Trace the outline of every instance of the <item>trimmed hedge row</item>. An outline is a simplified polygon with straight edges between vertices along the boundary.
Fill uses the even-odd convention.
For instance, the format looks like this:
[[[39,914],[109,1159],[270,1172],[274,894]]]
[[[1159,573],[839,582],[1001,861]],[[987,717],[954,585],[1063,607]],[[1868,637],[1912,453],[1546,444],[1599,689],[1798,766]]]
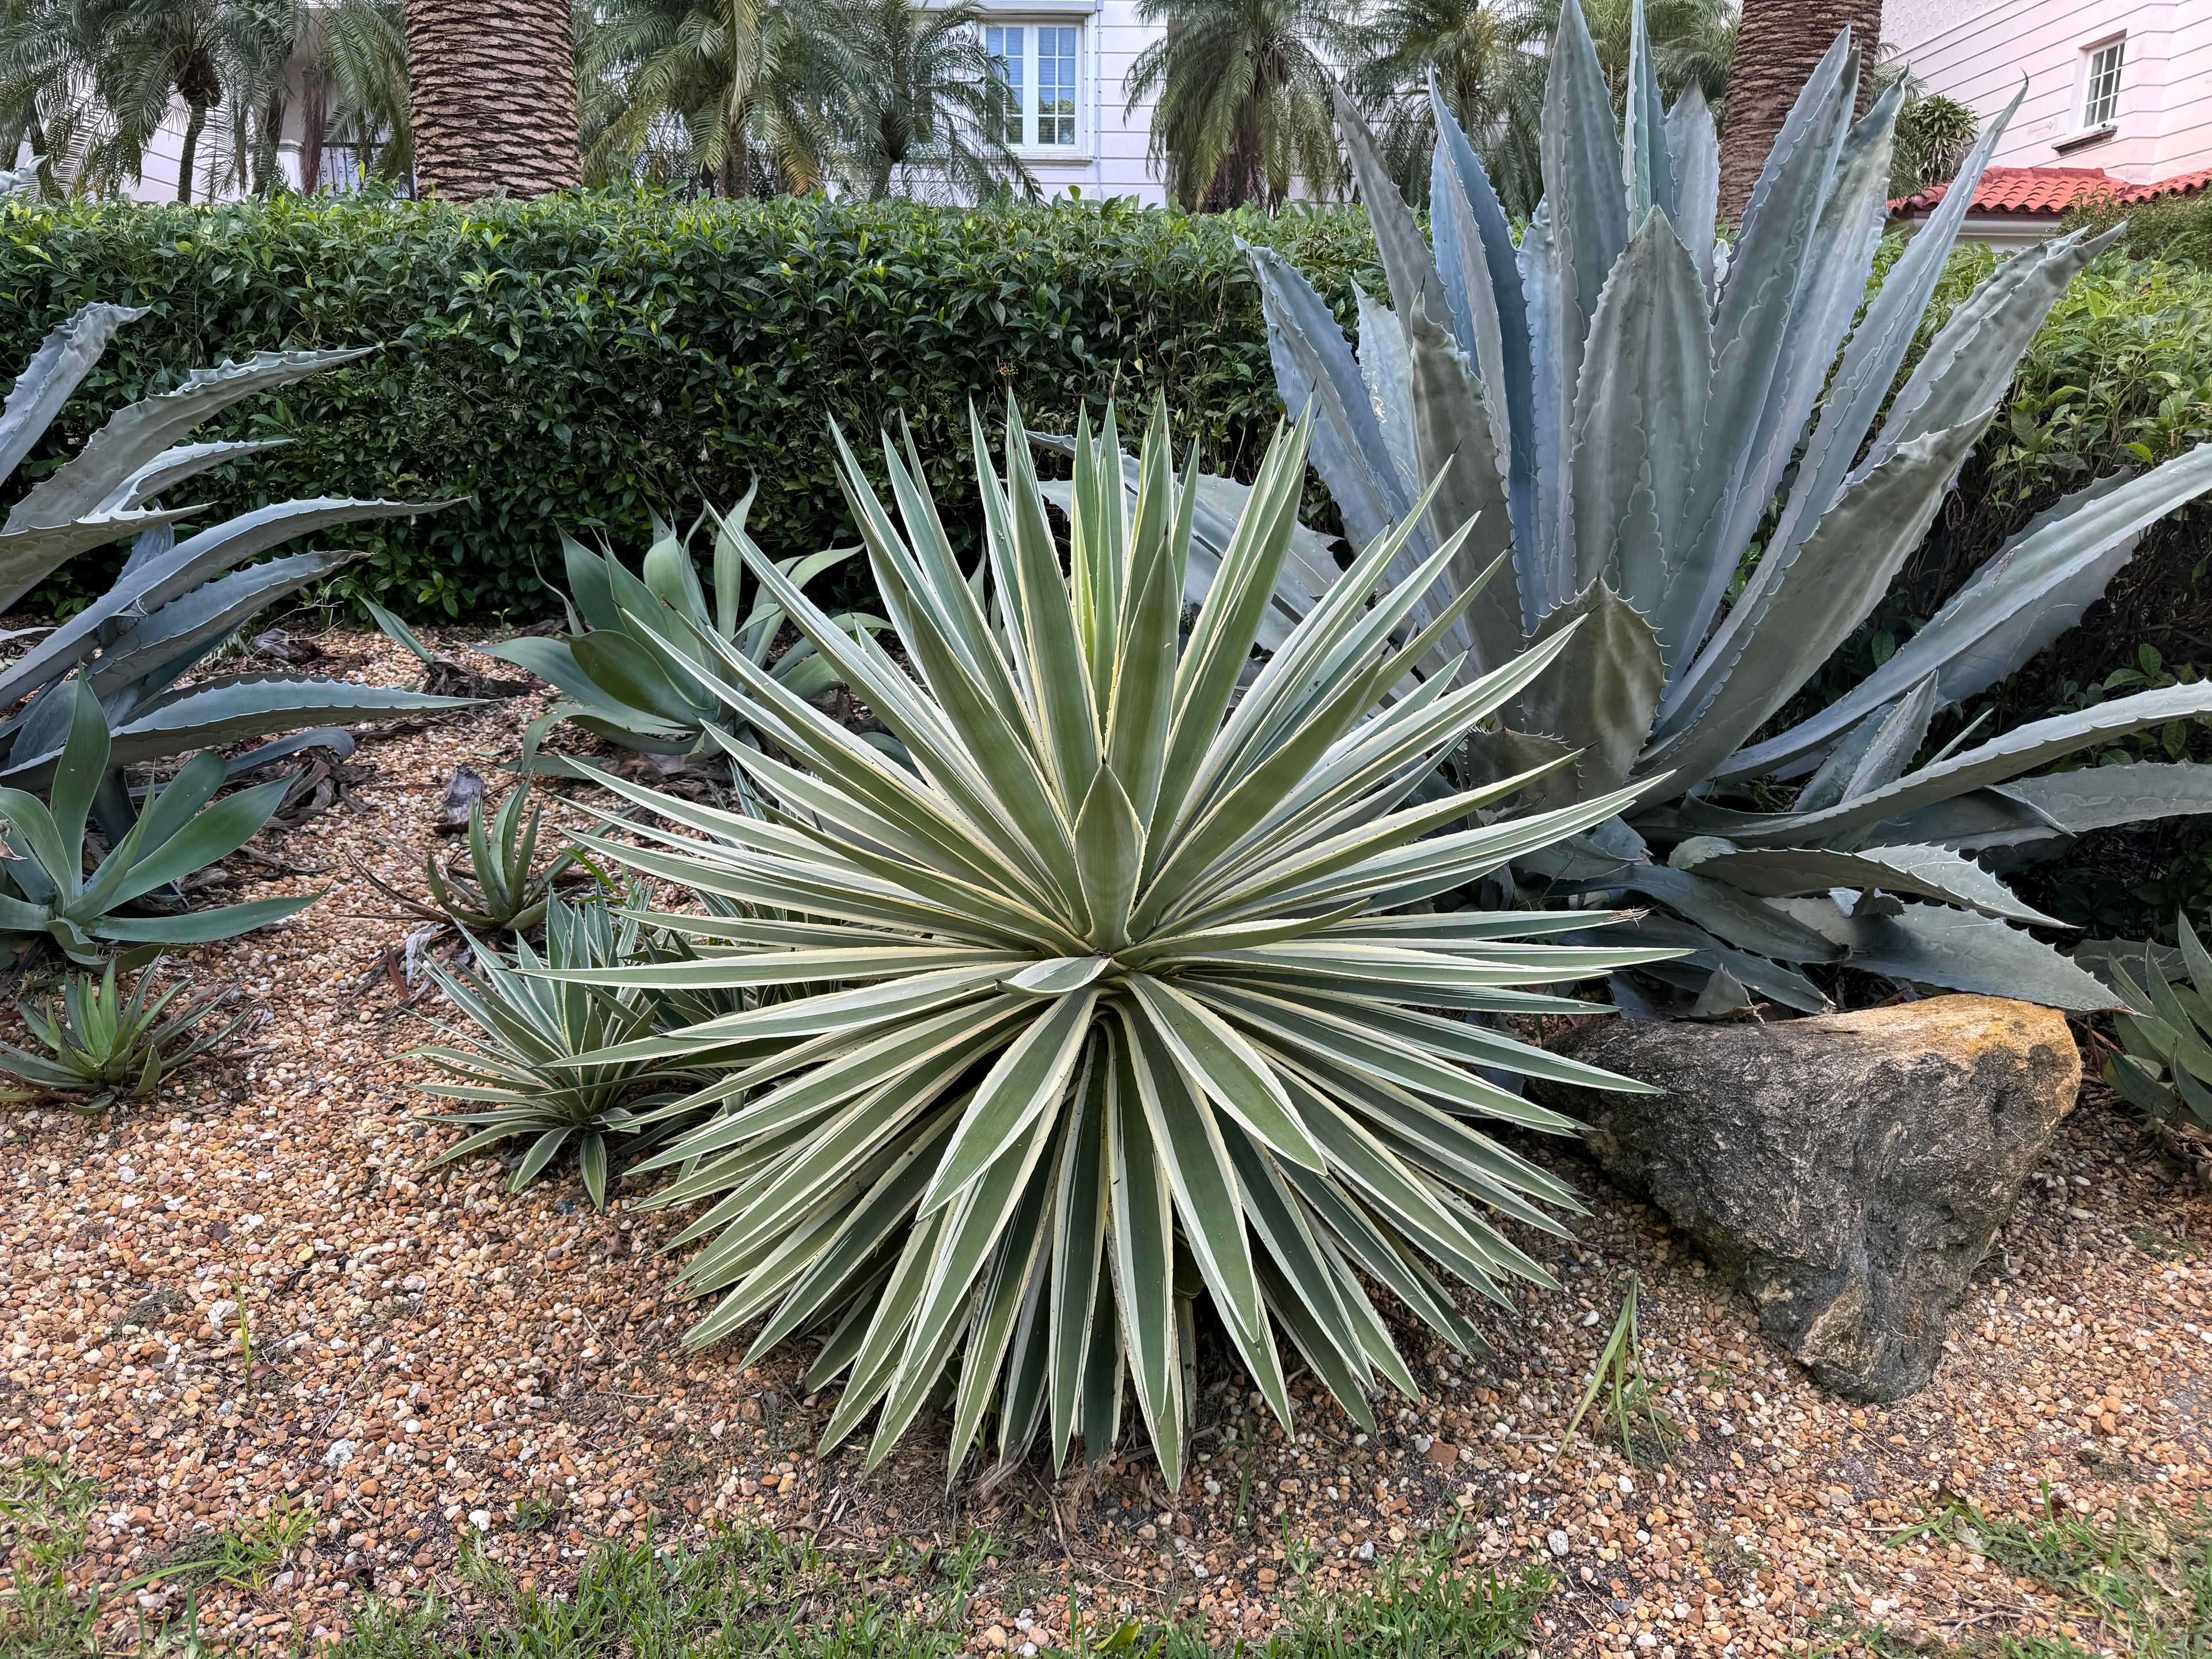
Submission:
[[[957,535],[978,533],[967,459],[969,402],[992,416],[1011,392],[1036,427],[1066,427],[1079,404],[1118,396],[1127,420],[1164,393],[1179,431],[1210,469],[1249,473],[1278,414],[1256,287],[1236,245],[1240,234],[1282,246],[1352,318],[1354,280],[1385,289],[1361,215],[1194,216],[1115,201],[971,211],[795,199],[734,203],[622,194],[471,207],[331,198],[191,208],[37,203],[0,210],[0,373],[18,368],[46,331],[93,298],[149,307],[153,314],[124,331],[26,467],[32,478],[53,466],[114,408],[207,363],[252,351],[382,343],[377,356],[246,404],[210,428],[211,435],[289,436],[294,443],[211,475],[193,497],[229,508],[317,494],[461,498],[441,514],[344,532],[372,555],[343,580],[414,615],[530,617],[551,605],[534,570],[557,568],[557,529],[602,530],[634,557],[655,513],[683,525],[704,498],[727,505],[759,477],[751,522],[764,547],[799,551],[849,538],[825,421],[834,416],[864,453],[896,410],[910,422]],[[65,607],[104,574],[89,555],[40,596]]]

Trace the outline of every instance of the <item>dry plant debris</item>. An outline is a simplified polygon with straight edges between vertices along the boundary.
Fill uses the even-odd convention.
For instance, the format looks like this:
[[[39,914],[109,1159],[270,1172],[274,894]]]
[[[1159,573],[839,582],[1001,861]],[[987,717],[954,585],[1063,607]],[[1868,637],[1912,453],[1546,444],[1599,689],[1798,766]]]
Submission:
[[[863,1480],[857,1445],[814,1455],[829,1401],[794,1394],[796,1363],[739,1370],[728,1346],[687,1355],[660,1243],[682,1221],[635,1209],[636,1188],[595,1216],[570,1164],[513,1196],[498,1159],[429,1169],[455,1132],[428,1127],[410,1049],[440,1014],[408,965],[421,953],[344,857],[404,884],[436,841],[445,781],[465,762],[506,791],[501,772],[542,694],[362,738],[368,776],[334,809],[272,837],[242,876],[273,893],[331,889],[324,902],[281,927],[171,958],[161,971],[203,985],[238,978],[266,1013],[214,1062],[133,1109],[86,1121],[54,1108],[0,1116],[0,1460],[60,1458],[99,1495],[76,1582],[109,1586],[108,1638],[125,1646],[195,1598],[202,1631],[244,1651],[285,1652],[343,1633],[371,1595],[416,1605],[434,1590],[462,1620],[489,1618],[482,1559],[528,1588],[562,1588],[605,1540],[701,1541],[718,1522],[765,1528],[861,1560],[989,1538],[969,1607],[975,1650],[1026,1652],[1066,1640],[1071,1604],[1090,1616],[1194,1619],[1216,1642],[1267,1633],[1291,1607],[1366,1580],[1419,1534],[1455,1525],[1462,1566],[1549,1564],[1562,1579],[1540,1619],[1545,1651],[1750,1654],[2045,1636],[2106,1649],[2118,1640],[2041,1583],[2012,1577],[1960,1513],[2112,1522],[2212,1495],[2212,1200],[2092,1085],[1954,1320],[1948,1360],[1924,1395],[1886,1408],[1825,1397],[1758,1334],[1754,1316],[1653,1212],[1615,1195],[1571,1146],[1532,1146],[1594,1198],[1573,1244],[1528,1237],[1565,1284],[1504,1319],[1470,1307],[1496,1351],[1468,1361],[1423,1346],[1408,1353],[1431,1391],[1366,1437],[1304,1386],[1294,1435],[1274,1427],[1213,1342],[1186,1488],[1169,1494],[1147,1457],[947,1492],[926,1423],[886,1467]],[[1641,1282],[1642,1376],[1680,1437],[1665,1466],[1642,1468],[1593,1425],[1558,1449],[1633,1276]],[[421,665],[382,640],[344,641],[357,672],[404,684]],[[253,1572],[159,1574],[214,1551],[269,1559]]]

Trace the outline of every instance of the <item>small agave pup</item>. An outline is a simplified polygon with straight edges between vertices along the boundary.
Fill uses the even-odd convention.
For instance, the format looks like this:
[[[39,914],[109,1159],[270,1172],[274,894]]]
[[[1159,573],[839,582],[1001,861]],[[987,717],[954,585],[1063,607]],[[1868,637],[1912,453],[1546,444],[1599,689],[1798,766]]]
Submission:
[[[1279,255],[1254,247],[1284,400],[1319,411],[1313,458],[1355,542],[1417,520],[1389,574],[1404,580],[1454,537],[1453,586],[1500,556],[1509,568],[1440,639],[1428,666],[1461,654],[1462,678],[1486,674],[1581,623],[1557,671],[1518,694],[1464,757],[1475,777],[1577,754],[1528,793],[1522,811],[1622,793],[1627,805],[1572,845],[1520,858],[1520,877],[1559,891],[1623,891],[1669,908],[1638,925],[1640,937],[1694,950],[1658,972],[1672,989],[1650,997],[1623,981],[1615,995],[1644,1012],[1724,1012],[1753,991],[1808,1011],[1826,1001],[1802,966],[1841,962],[1879,974],[2081,1008],[2112,1006],[2106,988],[2009,922],[2046,923],[1971,857],[2056,848],[2069,833],[2212,807],[2212,767],[2143,764],[2024,775],[2116,735],[2212,714],[2212,681],[2147,692],[1922,757],[1932,717],[2002,679],[2079,620],[2154,521],[2212,486],[2212,444],[2140,474],[2095,482],[2028,525],[1875,674],[1814,716],[1771,736],[1767,728],[1874,607],[1927,529],[2053,301],[2112,238],[2070,234],[2007,260],[1950,316],[1893,399],[1889,395],[2005,120],[1993,120],[1938,209],[1869,297],[1902,82],[1852,121],[1860,59],[1840,38],[1810,80],[1778,138],[1732,246],[1715,243],[1717,143],[1698,91],[1662,110],[1639,10],[1623,123],[1574,0],[1566,0],[1550,60],[1541,142],[1546,199],[1516,245],[1481,163],[1438,98],[1429,244],[1384,173],[1372,138],[1348,102],[1338,112],[1397,309],[1363,298],[1357,356],[1320,297]],[[1431,597],[1410,613],[1423,626],[1442,613]],[[1759,555],[1730,599],[1755,538]]]
[[[657,1202],[717,1200],[679,1237],[714,1241],[685,1269],[688,1290],[723,1298],[688,1340],[709,1343],[765,1315],[753,1354],[811,1330],[825,1340],[805,1386],[844,1380],[825,1444],[877,1413],[871,1457],[880,1457],[952,1372],[956,1468],[992,1415],[1000,1457],[1018,1456],[1046,1423],[1056,1462],[1078,1434],[1094,1459],[1115,1445],[1126,1375],[1171,1486],[1182,1477],[1195,1300],[1202,1295],[1279,1419],[1291,1420],[1277,1328],[1358,1421],[1378,1377],[1419,1392],[1370,1290],[1379,1287],[1455,1346],[1475,1340],[1427,1261],[1497,1297],[1508,1277],[1550,1281],[1493,1218],[1557,1232],[1570,1189],[1480,1130],[1486,1119],[1565,1133],[1575,1126],[1486,1079],[1478,1066],[1634,1089],[1443,1011],[1596,1012],[1595,1006],[1533,991],[1651,957],[1650,948],[1571,948],[1542,941],[1603,915],[1443,908],[1486,872],[1601,821],[1628,801],[1621,793],[1493,826],[1479,811],[1534,779],[1424,798],[1438,759],[1560,656],[1571,629],[1462,684],[1411,677],[1480,586],[1438,600],[1428,628],[1404,629],[1458,553],[1449,539],[1393,591],[1377,593],[1415,520],[1376,538],[1238,692],[1293,529],[1310,426],[1277,435],[1186,642],[1178,643],[1196,474],[1172,470],[1163,412],[1145,437],[1134,503],[1113,487],[1114,446],[1079,445],[1069,567],[1064,573],[1018,421],[1010,422],[1003,481],[975,430],[988,557],[972,580],[958,568],[923,484],[886,443],[897,526],[847,450],[842,477],[887,609],[921,681],[817,608],[748,540],[744,556],[796,626],[904,744],[905,765],[837,725],[706,629],[696,633],[788,763],[732,742],[728,751],[780,812],[742,817],[600,779],[673,824],[664,850],[586,838],[605,856],[702,894],[720,914],[652,915],[653,924],[696,938],[699,957],[545,975],[602,988],[741,994],[741,1007],[604,1054],[714,1064],[723,1077],[678,1109],[708,1115],[641,1166],[681,1168]]]

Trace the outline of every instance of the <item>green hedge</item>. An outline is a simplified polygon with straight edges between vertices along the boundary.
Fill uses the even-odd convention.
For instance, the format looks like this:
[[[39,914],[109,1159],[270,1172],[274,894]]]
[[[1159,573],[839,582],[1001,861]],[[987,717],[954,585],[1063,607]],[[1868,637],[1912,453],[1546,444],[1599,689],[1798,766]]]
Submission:
[[[124,331],[27,465],[32,477],[54,465],[112,409],[199,366],[252,350],[383,343],[376,357],[247,404],[213,428],[222,435],[287,435],[292,445],[215,474],[194,497],[229,507],[313,494],[463,498],[441,515],[343,532],[373,554],[348,580],[415,615],[532,616],[550,604],[533,572],[557,551],[556,528],[602,529],[635,552],[653,512],[688,523],[702,496],[726,505],[759,477],[753,524],[767,547],[810,550],[850,535],[830,465],[828,416],[865,447],[896,410],[911,421],[952,524],[974,536],[966,409],[972,399],[992,414],[1011,392],[1039,427],[1070,422],[1079,399],[1140,410],[1159,392],[1208,467],[1249,473],[1277,414],[1256,288],[1235,243],[1240,233],[1282,246],[1352,317],[1353,280],[1383,289],[1362,216],[1352,213],[1202,218],[1114,202],[968,211],[799,199],[735,203],[621,194],[465,208],[350,198],[187,208],[38,203],[0,213],[0,374],[18,367],[46,330],[93,298],[150,307],[153,314]],[[90,556],[42,598],[65,605],[104,574]]]

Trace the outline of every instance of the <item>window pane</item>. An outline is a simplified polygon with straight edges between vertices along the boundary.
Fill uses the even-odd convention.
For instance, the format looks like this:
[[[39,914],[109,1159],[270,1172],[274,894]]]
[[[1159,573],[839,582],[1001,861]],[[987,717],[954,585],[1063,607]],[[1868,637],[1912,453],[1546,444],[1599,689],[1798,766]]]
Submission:
[[[987,52],[999,61],[1006,85],[999,115],[1005,143],[1018,145],[1024,143],[1024,28],[989,26],[984,31]]]
[[[2115,118],[2124,43],[2116,42],[2098,50],[2091,56],[2082,121],[2085,127],[2098,127],[2110,123]]]
[[[1077,30],[1073,27],[1040,27],[1037,32],[1038,144],[1073,147],[1077,142]]]

